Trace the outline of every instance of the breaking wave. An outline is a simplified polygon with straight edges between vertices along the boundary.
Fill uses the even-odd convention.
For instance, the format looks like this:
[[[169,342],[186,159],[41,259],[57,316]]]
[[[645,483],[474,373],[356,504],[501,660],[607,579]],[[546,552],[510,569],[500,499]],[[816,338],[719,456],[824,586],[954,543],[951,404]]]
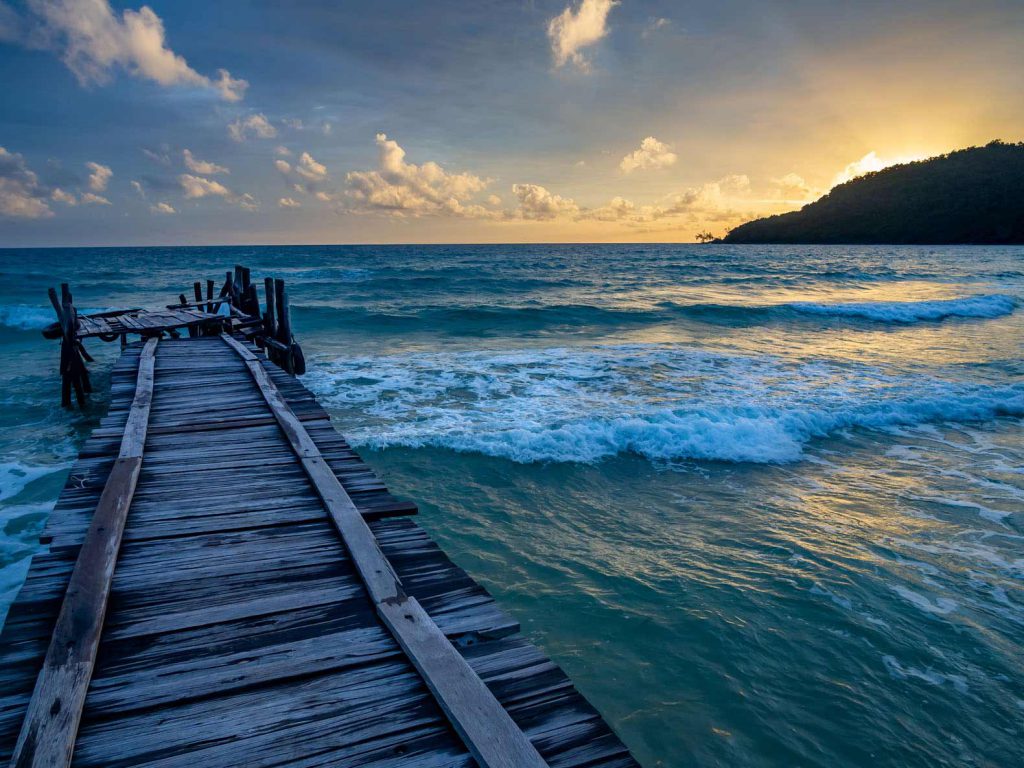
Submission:
[[[1017,300],[1008,295],[992,294],[953,299],[911,302],[869,302],[826,304],[798,302],[788,305],[798,312],[815,315],[858,318],[882,322],[911,323],[924,321],[933,322],[953,317],[972,318],[994,318],[1012,314],[1017,305]]]
[[[880,428],[940,422],[976,422],[1003,416],[1024,416],[1024,385],[997,386],[951,381],[923,375],[897,375],[864,365],[786,362],[772,357],[733,356],[674,345],[617,345],[600,347],[539,349],[504,352],[419,353],[384,357],[346,358],[317,364],[306,381],[330,407],[352,410],[344,418],[359,425],[347,431],[354,443],[372,447],[437,447],[501,457],[524,463],[543,461],[592,462],[621,453],[635,453],[653,460],[693,459],[782,464],[800,460],[809,441],[849,428]]]
[[[27,330],[42,329],[54,322],[55,318],[53,309],[26,305],[0,305],[0,325],[10,328],[21,330]]]

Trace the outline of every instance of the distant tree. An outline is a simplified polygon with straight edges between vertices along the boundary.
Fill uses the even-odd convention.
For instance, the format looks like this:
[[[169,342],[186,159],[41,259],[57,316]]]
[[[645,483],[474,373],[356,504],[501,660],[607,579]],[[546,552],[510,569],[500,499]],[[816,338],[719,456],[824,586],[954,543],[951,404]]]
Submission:
[[[697,233],[696,237],[696,241],[700,243],[708,243],[713,241],[716,239],[714,235],[708,231]]]
[[[756,220],[737,227],[722,239],[727,243],[782,243],[991,244],[1024,244],[1024,143],[1010,143],[994,140],[985,146],[967,148],[925,160],[893,166],[838,185],[825,196],[797,211]]]

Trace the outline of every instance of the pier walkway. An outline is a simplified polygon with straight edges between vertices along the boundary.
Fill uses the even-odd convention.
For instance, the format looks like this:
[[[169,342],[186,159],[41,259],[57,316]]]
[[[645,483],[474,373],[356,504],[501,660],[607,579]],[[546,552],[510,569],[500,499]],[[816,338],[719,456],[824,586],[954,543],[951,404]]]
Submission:
[[[221,766],[314,766],[616,768],[636,765],[622,744],[559,668],[518,634],[518,626],[477,583],[451,561],[413,520],[415,505],[395,498],[334,429],[327,414],[303,384],[264,357],[244,334],[228,332],[177,339],[154,336],[126,346],[112,372],[110,410],[85,444],[43,534],[44,551],[37,555],[0,636],[0,761],[15,766],[214,768]]]

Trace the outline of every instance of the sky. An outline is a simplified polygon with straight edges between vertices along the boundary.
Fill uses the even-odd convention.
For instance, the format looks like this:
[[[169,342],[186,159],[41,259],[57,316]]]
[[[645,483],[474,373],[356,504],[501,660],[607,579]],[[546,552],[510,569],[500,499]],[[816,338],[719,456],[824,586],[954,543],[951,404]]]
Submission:
[[[1024,139],[1024,4],[1018,0],[843,2],[827,0],[631,0],[323,1],[110,3],[106,0],[0,1],[0,246],[489,242],[691,242],[701,231],[721,235],[744,220],[798,208],[860,173],[972,145]]]

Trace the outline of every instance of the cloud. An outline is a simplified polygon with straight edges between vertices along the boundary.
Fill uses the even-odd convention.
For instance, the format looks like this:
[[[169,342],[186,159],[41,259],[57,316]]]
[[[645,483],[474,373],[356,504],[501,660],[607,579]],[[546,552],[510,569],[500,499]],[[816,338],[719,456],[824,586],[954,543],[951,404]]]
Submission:
[[[163,22],[150,7],[142,6],[139,10],[125,9],[118,17],[107,0],[29,0],[28,7],[34,17],[29,22],[34,27],[32,39],[40,41],[45,47],[60,51],[63,61],[82,85],[100,84],[110,81],[112,68],[119,67],[137,77],[149,80],[164,86],[191,86],[210,90],[217,93],[222,100],[233,102],[241,100],[248,85],[245,80],[232,78],[226,69],[219,69],[215,80],[193,70],[184,58],[167,47]]]
[[[8,152],[4,147],[0,147],[0,215],[15,218],[24,218],[33,219],[49,217],[54,215],[46,200],[47,192],[39,183],[37,175],[26,165],[23,157],[19,154]]]
[[[379,154],[378,170],[349,172],[346,176],[347,195],[355,211],[377,211],[399,216],[449,215],[469,217],[485,217],[498,215],[482,206],[467,203],[490,184],[490,180],[468,173],[450,173],[433,161],[418,165],[405,162],[405,151],[394,141],[382,133],[375,135]]]
[[[187,168],[194,173],[206,175],[229,174],[229,169],[211,162],[201,160],[195,157],[188,148],[183,150],[184,163]]]
[[[140,182],[136,180],[132,180],[130,183],[132,189],[138,194],[141,199],[146,200],[146,195],[145,190]]]
[[[317,192],[317,187],[328,179],[328,172],[325,165],[315,160],[309,152],[302,152],[297,162],[293,164],[279,158],[274,161],[274,166],[285,178],[289,182],[291,189],[300,194],[313,194]]]
[[[227,198],[231,195],[231,191],[219,182],[189,174],[181,174],[178,178],[186,199],[198,199],[210,196],[218,196]]]
[[[663,17],[658,18],[651,18],[648,23],[644,28],[641,34],[642,38],[646,39],[660,30],[666,28],[672,24],[671,20]]]
[[[60,188],[55,188],[52,192],[50,197],[53,201],[62,203],[69,206],[76,206],[78,201],[74,194],[66,192]]]
[[[674,165],[678,159],[676,154],[671,151],[670,147],[652,136],[648,136],[641,143],[640,147],[624,157],[620,163],[620,169],[627,174],[637,170],[663,169]]]
[[[277,137],[277,131],[263,114],[252,114],[245,118],[240,118],[229,124],[228,129],[229,136],[236,142],[242,142],[251,136],[263,139]]]
[[[803,201],[819,195],[800,175],[791,172],[779,178],[772,179],[772,194],[781,201]]]
[[[84,204],[111,205],[111,202],[105,197],[90,192],[82,193],[80,200]]]
[[[275,154],[279,156],[286,157],[291,156],[292,154],[291,150],[281,144],[275,148]]]
[[[161,153],[147,148],[142,148],[142,151],[145,156],[154,162],[164,166],[171,166],[171,160],[166,147],[163,147]]]
[[[547,32],[551,45],[555,66],[560,68],[570,63],[583,73],[589,71],[590,65],[582,50],[600,41],[608,33],[607,18],[612,8],[617,4],[617,0],[582,0],[577,8],[568,7],[559,15],[550,20]]]
[[[95,192],[101,192],[106,190],[110,179],[114,175],[110,167],[94,162],[87,162],[86,166],[90,171],[88,183],[91,190]]]
[[[327,175],[327,171],[326,166],[318,162],[307,152],[303,152],[300,157],[298,162],[294,167],[295,172],[310,182],[317,182],[326,179]]]
[[[574,216],[579,213],[580,209],[576,202],[570,198],[564,198],[552,193],[544,187],[533,184],[513,184],[512,191],[520,203],[516,213],[519,218],[535,220],[549,220],[564,216]]]
[[[879,171],[892,166],[924,159],[927,155],[908,155],[886,158],[881,158],[874,149],[858,160],[850,163],[842,170],[836,174],[832,180],[831,185],[833,187],[869,173]]]
[[[330,202],[334,199],[331,194],[323,191],[317,191],[315,194],[315,198],[323,202]]]
[[[301,207],[301,203],[290,197],[284,197],[279,199],[278,203],[279,207],[283,208],[292,209]]]
[[[256,211],[259,207],[259,203],[250,193],[237,194],[219,182],[214,180],[189,174],[182,174],[177,178],[186,199],[220,198],[247,211]]]
[[[245,193],[238,196],[233,196],[229,198],[229,202],[237,205],[244,210],[252,212],[258,210],[259,204],[257,200],[249,193]]]
[[[176,210],[169,204],[165,202],[158,202],[150,207],[150,212],[157,214],[168,215],[175,214]]]

